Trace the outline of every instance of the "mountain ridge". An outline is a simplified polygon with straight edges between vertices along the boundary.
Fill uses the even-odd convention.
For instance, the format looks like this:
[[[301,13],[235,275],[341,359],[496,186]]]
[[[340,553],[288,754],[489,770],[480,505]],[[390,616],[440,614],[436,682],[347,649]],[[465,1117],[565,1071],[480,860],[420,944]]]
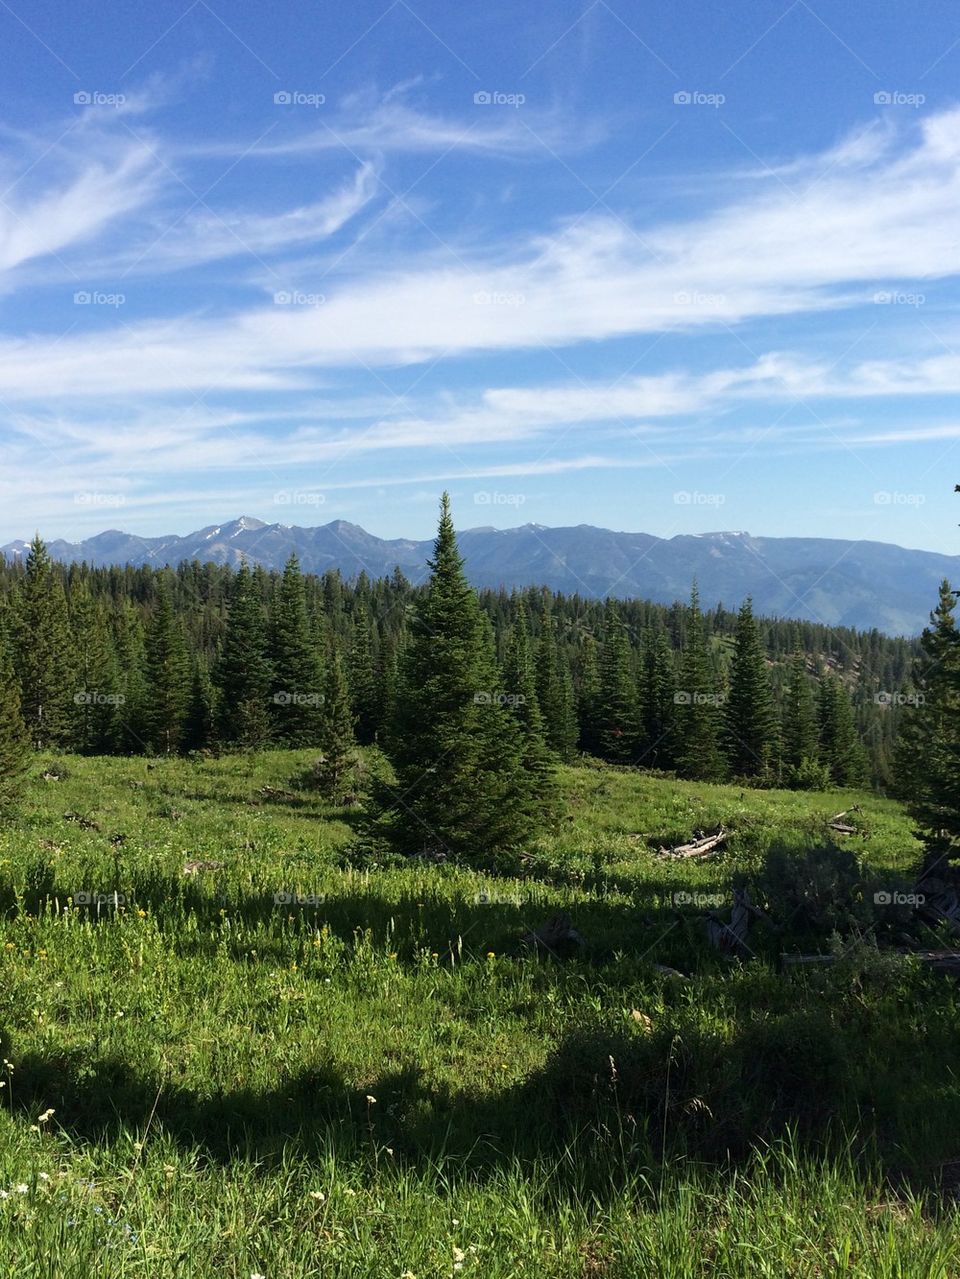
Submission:
[[[737,606],[750,594],[757,613],[898,634],[915,634],[925,625],[942,577],[960,582],[960,556],[903,548],[890,543],[822,538],[768,538],[730,529],[660,538],[648,533],[609,530],[586,524],[555,527],[529,524],[506,529],[481,526],[458,533],[468,575],[474,586],[500,588],[544,585],[568,594],[645,598],[667,604],[687,597],[695,576],[705,605]],[[318,573],[337,568],[348,578],[365,570],[371,578],[386,575],[398,567],[415,582],[424,577],[433,539],[379,538],[345,519],[318,526],[284,525],[245,516],[188,533],[145,537],[110,528],[76,543],[58,539],[47,544],[52,557],[66,563],[86,562],[96,567],[175,564],[192,559],[235,566],[245,562],[280,569],[294,551],[304,571]],[[7,561],[24,557],[30,544],[18,539],[0,548]]]

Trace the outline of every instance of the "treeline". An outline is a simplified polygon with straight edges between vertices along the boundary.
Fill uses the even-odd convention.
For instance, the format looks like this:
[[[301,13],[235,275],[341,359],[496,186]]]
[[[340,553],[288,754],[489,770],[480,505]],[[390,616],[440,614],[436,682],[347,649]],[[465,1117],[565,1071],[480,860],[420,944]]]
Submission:
[[[97,754],[317,745],[335,700],[345,735],[351,726],[358,742],[388,744],[412,622],[425,593],[396,570],[389,579],[344,581],[336,570],[318,577],[301,573],[294,557],[282,572],[190,562],[174,568],[64,566],[52,561],[38,538],[23,563],[0,563],[0,662],[19,697],[22,717],[33,748]],[[740,778],[799,786],[890,782],[900,710],[908,700],[916,642],[808,623],[755,619],[750,609],[701,608],[695,590],[689,604],[599,601],[534,588],[516,592],[479,591],[479,605],[493,663],[476,697],[537,721],[551,753],[564,760],[581,750],[611,760],[703,779]]]

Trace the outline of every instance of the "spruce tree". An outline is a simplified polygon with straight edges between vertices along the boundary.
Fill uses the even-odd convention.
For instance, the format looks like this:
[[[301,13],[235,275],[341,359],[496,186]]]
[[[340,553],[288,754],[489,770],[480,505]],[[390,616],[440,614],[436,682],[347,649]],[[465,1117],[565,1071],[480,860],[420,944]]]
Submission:
[[[30,755],[30,739],[21,714],[18,685],[15,679],[8,640],[4,630],[0,630],[0,814],[5,813],[14,807],[20,795],[23,777],[29,765]]]
[[[345,784],[356,758],[356,742],[354,734],[354,717],[351,710],[348,684],[339,651],[332,646],[327,659],[319,745],[321,753],[314,766],[313,776],[318,789],[334,803],[342,800]]]
[[[371,744],[375,739],[380,718],[380,706],[381,692],[378,685],[373,653],[370,618],[365,602],[360,604],[354,612],[349,667],[349,687],[351,704],[356,721],[356,738],[363,745]]]
[[[549,595],[544,593],[540,619],[540,634],[537,646],[534,676],[537,701],[543,721],[545,740],[550,750],[560,759],[566,761],[573,757],[579,736],[571,675],[565,651],[561,645]]]
[[[583,637],[579,650],[578,661],[577,713],[579,725],[579,748],[587,754],[598,754],[600,749],[599,707],[600,701],[600,684],[597,642],[591,634]]]
[[[215,693],[207,661],[202,654],[196,654],[193,661],[190,683],[190,691],[184,726],[182,744],[184,750],[200,751],[209,747],[214,738],[216,725],[215,704]]]
[[[224,643],[216,661],[213,680],[217,698],[217,731],[219,740],[226,745],[260,749],[269,744],[271,730],[272,674],[267,655],[266,629],[261,596],[245,563],[235,576]],[[276,694],[281,700],[294,695],[283,690]],[[319,705],[321,695],[315,692],[311,695]]]
[[[630,669],[630,656],[627,635],[615,601],[607,602],[603,643],[600,661],[598,719],[600,753],[603,757],[617,763],[629,763],[636,757],[638,723],[636,687]]]
[[[783,743],[783,759],[787,772],[786,783],[795,788],[816,788],[819,782],[819,739],[817,713],[812,682],[808,675],[806,655],[798,645],[791,659],[788,680],[784,696],[782,737]]]
[[[305,585],[296,554],[291,554],[284,568],[273,612],[270,652],[274,684],[271,706],[274,739],[287,747],[303,747],[317,744],[323,720],[322,708],[323,674],[307,608]]]
[[[388,747],[397,782],[381,800],[381,821],[401,850],[482,861],[529,838],[540,826],[543,811],[536,792],[536,780],[523,768],[523,736],[517,718],[503,703],[495,656],[488,642],[476,595],[466,581],[446,493],[443,497],[428,586],[415,605],[398,689],[396,713]]]
[[[676,741],[674,749],[676,765],[682,776],[698,780],[720,780],[724,773],[724,761],[719,748],[720,714],[723,695],[711,666],[703,616],[700,609],[698,592],[695,584],[692,592],[675,702],[677,709],[675,721]]]
[[[724,706],[722,741],[729,768],[734,777],[755,779],[768,782],[775,777],[778,732],[771,688],[759,632],[753,613],[751,600],[747,598],[739,610],[727,700]]]
[[[72,734],[74,748],[84,754],[107,754],[118,746],[126,717],[125,698],[120,688],[119,674],[111,630],[103,609],[93,599],[87,582],[78,583],[71,591],[69,601],[77,691],[75,695],[74,725]]]
[[[820,758],[829,771],[831,779],[838,786],[854,786],[863,782],[865,769],[862,748],[857,737],[850,698],[841,681],[834,675],[828,674],[821,679],[818,711],[820,731]]]
[[[155,610],[147,630],[145,656],[145,672],[146,694],[141,722],[141,731],[146,747],[160,753],[169,754],[178,751],[183,736],[190,695],[190,670],[181,620],[174,614],[169,580],[159,580]]]
[[[675,724],[677,709],[675,700],[676,682],[672,652],[667,634],[661,626],[655,631],[648,626],[643,636],[640,703],[642,728],[638,762],[647,768],[670,769],[673,765],[673,749],[676,737]]]
[[[938,605],[931,615],[931,624],[922,632],[919,655],[913,671],[914,697],[904,716],[897,751],[897,789],[905,800],[925,842],[924,866],[929,873],[945,862],[960,859],[960,632],[955,619],[956,594],[947,581],[941,582]]]
[[[33,745],[37,749],[72,747],[77,695],[83,692],[76,684],[73,647],[63,586],[42,540],[37,535],[32,542],[26,561],[26,572],[16,597],[13,645],[15,667],[19,679],[21,712]]]
[[[502,681],[507,704],[511,709],[527,735],[545,742],[545,728],[537,697],[531,652],[526,608],[522,596],[517,601],[514,622],[511,629],[504,660]]]

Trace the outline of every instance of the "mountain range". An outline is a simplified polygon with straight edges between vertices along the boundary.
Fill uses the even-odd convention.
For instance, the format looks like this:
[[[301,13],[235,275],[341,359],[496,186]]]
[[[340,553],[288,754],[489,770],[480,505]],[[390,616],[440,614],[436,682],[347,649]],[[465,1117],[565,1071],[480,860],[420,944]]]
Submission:
[[[960,583],[960,557],[875,542],[809,538],[765,538],[742,532],[719,532],[661,538],[645,533],[618,532],[586,525],[556,528],[529,524],[504,530],[481,526],[458,534],[470,581],[477,587],[544,585],[565,593],[594,597],[644,598],[664,604],[687,598],[695,577],[705,606],[737,607],[748,594],[757,613],[912,636],[925,626],[942,578]],[[280,569],[294,550],[304,571],[318,573],[337,568],[347,579],[365,570],[371,578],[390,574],[397,565],[414,583],[424,578],[432,540],[381,539],[342,519],[319,527],[286,526],[245,516],[224,524],[212,525],[184,536],[141,537],[114,529],[75,543],[59,540],[48,543],[51,556],[65,563],[85,561],[93,566],[175,564],[193,559],[237,566],[243,561]],[[29,544],[18,540],[0,548],[8,559],[25,556]]]

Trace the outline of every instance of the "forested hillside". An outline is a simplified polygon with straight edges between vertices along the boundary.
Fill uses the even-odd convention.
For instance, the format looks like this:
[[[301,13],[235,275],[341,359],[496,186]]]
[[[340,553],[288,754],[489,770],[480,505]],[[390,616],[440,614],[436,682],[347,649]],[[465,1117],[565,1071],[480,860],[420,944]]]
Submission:
[[[23,562],[0,563],[0,622],[7,659],[17,674],[23,713],[32,742],[38,748],[89,753],[164,753],[230,746],[313,745],[319,728],[329,666],[337,654],[360,743],[380,741],[388,729],[412,607],[424,593],[398,570],[383,579],[302,574],[294,557],[281,572],[190,562],[171,568],[65,566],[52,561],[38,540]],[[599,601],[542,589],[479,592],[499,670],[497,686],[477,693],[516,707],[535,698],[550,747],[564,760],[581,750],[609,760],[710,780],[730,777],[801,786],[867,782],[888,787],[899,718],[913,697],[909,683],[916,642],[814,623],[753,618],[748,605],[738,615],[721,608],[701,610],[696,598],[667,607],[644,601]],[[523,692],[515,647],[522,630],[521,667],[529,666],[530,688]],[[770,706],[753,704],[769,684]]]

